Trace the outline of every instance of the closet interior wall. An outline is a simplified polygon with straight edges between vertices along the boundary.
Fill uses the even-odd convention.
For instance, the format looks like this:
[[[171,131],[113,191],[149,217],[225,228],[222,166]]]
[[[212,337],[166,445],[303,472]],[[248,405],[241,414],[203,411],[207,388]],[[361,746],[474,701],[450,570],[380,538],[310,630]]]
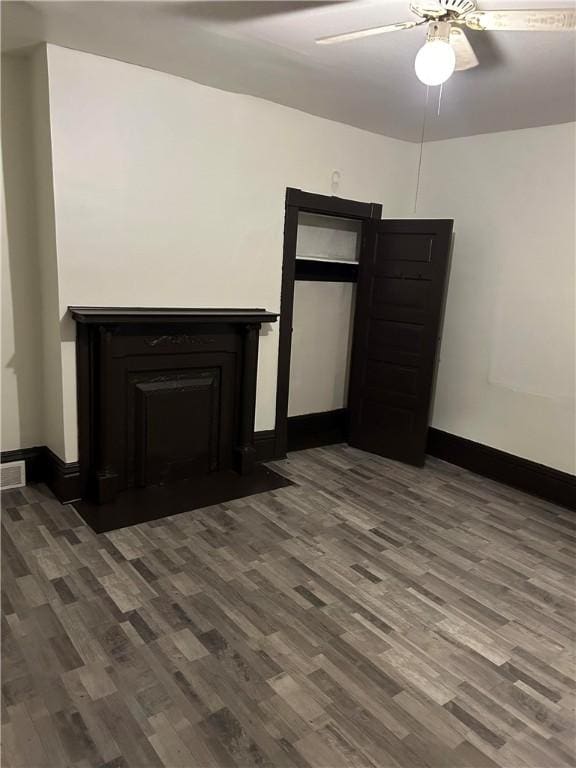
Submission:
[[[360,249],[362,223],[356,220],[299,212],[296,254],[296,275],[294,287],[292,349],[290,367],[290,383],[288,407],[288,417],[330,412],[346,408],[347,402],[358,258]]]

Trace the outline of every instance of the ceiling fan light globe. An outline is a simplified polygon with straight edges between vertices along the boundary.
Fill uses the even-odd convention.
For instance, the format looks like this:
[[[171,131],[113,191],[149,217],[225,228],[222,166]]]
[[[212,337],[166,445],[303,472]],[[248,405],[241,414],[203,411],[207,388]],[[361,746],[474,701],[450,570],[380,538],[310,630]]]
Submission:
[[[456,63],[456,58],[455,53],[451,45],[446,41],[435,39],[427,42],[418,52],[415,59],[415,71],[419,80],[426,85],[431,86],[437,86],[447,81],[454,71]]]

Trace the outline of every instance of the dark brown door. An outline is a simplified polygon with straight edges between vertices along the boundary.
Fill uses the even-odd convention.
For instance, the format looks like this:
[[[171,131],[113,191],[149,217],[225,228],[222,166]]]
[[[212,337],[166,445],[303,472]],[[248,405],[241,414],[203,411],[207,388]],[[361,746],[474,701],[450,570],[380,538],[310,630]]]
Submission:
[[[359,273],[350,382],[349,411],[349,442],[352,446],[415,465],[424,464],[428,423],[453,222],[449,220],[389,220],[366,223],[366,242]]]

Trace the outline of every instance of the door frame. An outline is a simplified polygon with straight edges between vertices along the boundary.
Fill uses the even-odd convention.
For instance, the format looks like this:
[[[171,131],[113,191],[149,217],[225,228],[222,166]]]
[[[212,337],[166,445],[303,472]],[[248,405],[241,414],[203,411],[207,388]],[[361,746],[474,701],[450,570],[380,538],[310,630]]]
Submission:
[[[372,220],[381,220],[382,205],[378,203],[366,203],[342,198],[311,193],[288,187],[286,191],[285,204],[284,233],[279,332],[275,432],[275,458],[282,458],[286,457],[289,387],[295,274],[298,215],[303,212],[362,221],[362,236],[359,254],[359,264],[361,263],[366,241],[365,235],[366,223]]]

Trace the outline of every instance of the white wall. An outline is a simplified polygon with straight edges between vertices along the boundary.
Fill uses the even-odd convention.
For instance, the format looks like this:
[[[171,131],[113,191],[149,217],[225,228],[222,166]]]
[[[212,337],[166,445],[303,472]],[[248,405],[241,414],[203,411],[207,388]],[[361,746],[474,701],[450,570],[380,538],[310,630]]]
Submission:
[[[3,89],[3,140],[8,228],[4,227],[2,302],[3,450],[46,443],[67,462],[77,458],[74,327],[65,317],[68,304],[261,306],[278,311],[285,186],[383,203],[385,218],[411,215],[418,147],[350,128],[250,97],[217,91],[179,78],[74,51],[48,46],[47,57],[40,51],[34,63],[33,121],[28,120],[22,88],[23,69],[3,66],[13,85]],[[429,143],[425,146],[418,216],[454,218],[456,233],[433,418],[436,427],[568,472],[574,472],[574,126],[564,125]],[[256,429],[273,428],[278,326],[270,326],[261,339]],[[38,182],[31,182],[30,164],[15,161],[31,140],[26,130],[34,121]],[[30,222],[35,203],[31,188],[36,188],[41,237],[36,243]],[[342,181],[337,192],[331,186],[333,170],[340,170]],[[329,301],[320,308],[303,294],[296,301],[329,311]],[[39,343],[40,305],[45,338]],[[7,162],[7,149],[20,146]],[[55,213],[49,203],[54,185]],[[38,361],[44,355],[44,381]],[[51,89],[48,102],[46,64]],[[7,97],[14,108],[6,115]],[[292,414],[301,408],[291,400]]]
[[[1,353],[2,357],[2,371],[1,448],[5,451],[32,447],[43,444],[42,406],[42,369],[40,335],[40,284],[36,254],[36,217],[32,122],[32,97],[30,85],[31,63],[26,57],[2,57],[2,178],[3,182],[2,211]]]
[[[337,194],[359,200],[383,202],[386,215],[406,215],[412,198],[416,155],[414,145],[361,131],[255,98],[219,91],[173,76],[108,59],[48,45],[59,286],[60,317],[64,317],[68,305],[207,306],[256,306],[279,311],[285,190],[287,186],[330,195],[333,170],[340,170],[341,182]],[[278,325],[264,329],[260,347],[256,429],[274,428]],[[63,341],[64,386],[65,460],[76,460],[76,426],[73,341]],[[63,333],[73,340],[73,330],[65,322]]]
[[[54,222],[54,194],[52,182],[51,147],[47,61],[45,48],[40,48],[31,57],[2,56],[2,112],[3,198],[2,266],[2,451],[46,445],[61,457],[65,456],[63,412],[63,384],[61,358],[58,269]]]
[[[288,415],[293,416],[334,410],[346,407],[347,401],[355,290],[356,286],[352,283],[296,281],[294,291],[293,324]]]
[[[75,389],[72,397],[68,397],[67,382],[63,373],[63,351],[60,306],[61,285],[56,230],[54,191],[54,173],[52,159],[52,141],[50,119],[49,68],[46,47],[38,47],[31,60],[32,111],[36,204],[38,274],[41,288],[41,338],[43,368],[42,387],[44,443],[59,457],[68,461],[75,460],[77,456],[66,443],[66,404],[74,420],[74,429],[76,432],[76,408]]]
[[[418,216],[455,218],[455,238],[432,423],[435,427],[567,472],[575,473],[574,357],[576,348],[574,320],[575,274],[575,124],[560,125],[428,143],[424,149]]]

